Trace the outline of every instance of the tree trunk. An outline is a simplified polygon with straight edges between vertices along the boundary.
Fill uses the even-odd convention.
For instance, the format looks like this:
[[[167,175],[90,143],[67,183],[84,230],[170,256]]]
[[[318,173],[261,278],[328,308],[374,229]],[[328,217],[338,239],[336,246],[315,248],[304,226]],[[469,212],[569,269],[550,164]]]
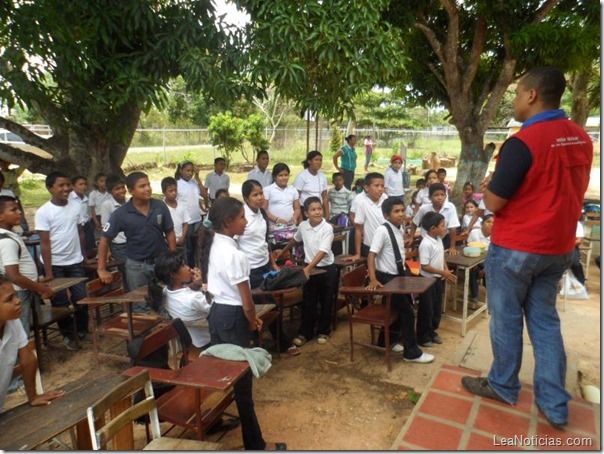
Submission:
[[[494,149],[490,148],[485,149],[484,144],[484,131],[474,126],[467,126],[463,128],[458,128],[461,141],[461,152],[457,170],[457,174],[453,191],[453,198],[452,202],[459,208],[463,195],[463,185],[468,181],[473,184],[476,192],[479,192],[479,184],[485,177]]]
[[[571,120],[583,127],[585,127],[590,110],[588,95],[588,87],[590,76],[591,68],[576,72],[571,78],[572,99],[571,116]]]

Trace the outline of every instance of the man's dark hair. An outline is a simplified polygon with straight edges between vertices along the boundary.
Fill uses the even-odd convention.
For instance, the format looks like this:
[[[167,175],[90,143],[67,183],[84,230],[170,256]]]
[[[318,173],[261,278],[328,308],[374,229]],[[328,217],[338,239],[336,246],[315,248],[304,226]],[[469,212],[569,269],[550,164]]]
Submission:
[[[318,203],[322,205],[321,199],[319,197],[313,196],[306,199],[303,205],[304,212],[308,212],[311,204],[316,203]]]
[[[440,168],[437,170],[437,174],[441,174],[444,173],[446,176],[447,172],[445,168]]]
[[[421,227],[429,233],[431,228],[436,227],[440,224],[440,222],[444,220],[444,216],[442,214],[434,212],[427,212],[423,217],[421,221]]]
[[[109,174],[106,179],[106,186],[108,191],[111,192],[113,188],[119,184],[125,184],[123,179],[120,175],[116,174]]]
[[[525,76],[520,83],[525,89],[535,89],[537,92],[541,101],[545,106],[553,108],[559,108],[561,98],[566,86],[566,81],[563,72],[557,68],[552,66],[545,66],[532,69]]]
[[[137,171],[130,173],[126,178],[126,185],[128,189],[129,190],[133,190],[137,182],[141,179],[146,178],[148,179],[148,175],[143,172]]]
[[[216,164],[220,162],[222,162],[226,163],[226,162],[225,158],[221,157],[218,157],[214,159],[214,164]]]
[[[55,183],[58,178],[64,178],[69,179],[69,177],[64,173],[60,171],[56,170],[55,171],[51,171],[47,176],[45,180],[45,185],[47,189],[49,189],[54,186]]]
[[[85,176],[81,175],[79,175],[72,177],[71,180],[72,185],[75,185],[76,182],[80,180],[85,180],[87,183],[87,178]]]
[[[3,195],[1,196],[0,197],[0,213],[3,213],[6,208],[7,205],[12,202],[17,203],[17,199],[11,196]]]
[[[334,172],[332,175],[332,181],[333,181],[338,177],[342,177],[342,178],[344,177],[343,173],[339,172]]]
[[[399,197],[388,197],[382,204],[381,210],[382,209],[383,216],[389,216],[391,213],[394,207],[397,206],[402,205],[404,208],[404,201]]]
[[[162,193],[165,193],[167,189],[171,186],[176,186],[178,185],[176,179],[172,177],[166,177],[161,180],[161,187]]]
[[[384,180],[384,176],[381,174],[376,172],[372,172],[370,173],[369,173],[365,176],[364,185],[369,185],[376,179],[380,179]]]
[[[429,186],[429,197],[433,197],[432,196],[436,191],[440,190],[444,192],[446,194],[447,192],[445,187],[444,184],[440,183],[433,183],[433,184]]]
[[[269,152],[266,150],[260,150],[257,152],[256,159],[257,161],[261,156],[265,155],[269,156]]]
[[[165,251],[157,257],[154,270],[156,278],[163,283],[169,286],[171,281],[172,274],[176,274],[186,263],[184,257],[180,251]]]

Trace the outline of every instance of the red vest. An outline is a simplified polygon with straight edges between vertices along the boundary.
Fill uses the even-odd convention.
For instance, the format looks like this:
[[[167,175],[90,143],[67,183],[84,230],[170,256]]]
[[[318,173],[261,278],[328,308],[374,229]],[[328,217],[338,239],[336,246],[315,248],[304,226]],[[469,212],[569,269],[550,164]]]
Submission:
[[[589,137],[581,127],[566,119],[533,123],[513,136],[523,142],[531,152],[532,164],[521,185],[503,209],[495,213],[495,219],[491,239],[492,243],[505,248],[543,255],[562,255],[571,251],[574,247],[577,223],[580,218],[584,194],[588,186],[593,154],[593,146]]]

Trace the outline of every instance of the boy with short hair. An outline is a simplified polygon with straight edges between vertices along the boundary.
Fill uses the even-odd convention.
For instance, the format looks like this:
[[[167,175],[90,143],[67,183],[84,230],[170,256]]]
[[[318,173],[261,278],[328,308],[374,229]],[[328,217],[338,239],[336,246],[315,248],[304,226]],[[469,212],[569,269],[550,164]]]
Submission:
[[[344,186],[344,177],[342,173],[337,172],[332,175],[332,181],[335,187],[328,190],[328,197],[330,201],[330,211],[331,217],[330,222],[337,225],[337,219],[342,214],[348,215],[350,211],[350,206],[355,194]]]
[[[220,189],[225,189],[228,191],[230,184],[230,179],[229,175],[224,172],[226,165],[226,160],[221,157],[217,157],[214,161],[214,171],[206,176],[205,183],[205,187],[207,188],[210,201],[214,201],[216,197],[216,192]]]
[[[182,249],[184,246],[188,230],[188,226],[190,219],[188,212],[183,205],[178,203],[177,198],[177,181],[172,177],[166,177],[161,182],[161,186],[164,197],[164,201],[170,212],[174,226],[175,237],[176,241],[176,246]]]
[[[407,245],[413,240],[417,227],[421,225],[423,217],[430,212],[440,213],[445,218],[445,226],[448,231],[442,239],[446,251],[451,255],[457,255],[458,253],[455,247],[457,235],[457,229],[460,225],[455,206],[450,202],[446,202],[446,188],[440,183],[433,183],[429,188],[429,196],[432,203],[422,205],[416,214],[411,225],[410,237],[407,241]],[[421,232],[422,237],[425,237],[427,233],[423,228]]]
[[[367,257],[373,236],[376,229],[385,222],[381,207],[383,202],[389,197],[384,192],[384,178],[381,174],[372,172],[366,175],[365,180],[365,195],[358,195],[358,204],[355,209],[354,221],[355,231],[355,255],[350,258],[350,260],[357,260],[362,256]]]
[[[441,320],[443,293],[443,280],[455,283],[457,278],[448,268],[445,260],[443,243],[441,239],[446,231],[445,219],[442,214],[428,211],[422,219],[422,228],[427,232],[420,244],[419,249],[420,274],[425,277],[435,277],[437,282],[426,291],[420,295],[417,322],[417,336],[418,344],[425,347],[430,347],[435,343],[441,345],[442,341],[437,332]]]
[[[383,203],[381,207],[386,222],[377,228],[373,237],[367,262],[370,281],[367,288],[373,290],[384,285],[395,277],[406,274],[404,262],[405,253],[403,236],[401,230],[405,217],[405,206],[400,198],[388,198]],[[413,309],[413,304],[409,295],[393,295],[391,301],[391,307],[399,313],[400,319],[398,323],[390,327],[391,332],[398,324],[400,343],[393,339],[391,350],[395,353],[403,353],[403,360],[420,363],[428,363],[434,360],[434,356],[423,352],[418,346],[415,337],[415,319]],[[397,263],[397,255],[394,250],[396,246],[402,262]],[[391,234],[395,238],[392,242]]]
[[[88,187],[87,177],[80,175],[71,178],[72,190],[69,195],[70,200],[79,205],[80,207],[82,219],[82,226],[84,230],[86,251],[86,257],[93,253],[96,246],[96,243],[94,235],[95,225],[91,219],[89,205],[89,198],[85,195]]]
[[[384,176],[385,191],[389,197],[404,197],[403,178],[403,173],[401,170],[403,162],[402,156],[394,155],[391,159],[391,165],[387,169]]]
[[[297,346],[301,346],[315,337],[315,325],[317,325],[317,342],[322,345],[328,343],[333,309],[333,302],[336,285],[336,270],[333,253],[331,249],[334,236],[332,225],[325,221],[322,202],[318,197],[312,196],[304,201],[304,213],[307,219],[300,224],[294,236],[280,253],[276,260],[291,250],[298,243],[303,242],[304,246],[305,264],[304,271],[308,279],[303,288],[303,300],[302,321],[298,335],[292,342]],[[325,273],[312,276],[310,274],[314,268],[324,269]]]
[[[51,195],[51,200],[38,209],[35,215],[35,229],[40,234],[42,256],[46,281],[61,277],[85,277],[84,262],[86,252],[81,210],[80,205],[69,199],[69,194],[72,188],[70,179],[63,173],[59,171],[52,171],[46,177],[46,187]],[[71,302],[66,290],[57,293],[51,300],[52,305],[56,307],[67,307],[72,303],[75,309],[77,333],[72,332],[72,322],[68,319],[64,319],[58,322],[66,347],[71,350],[76,350],[78,346],[75,336],[82,338],[88,337],[88,311],[86,306],[81,306],[76,303],[87,296],[84,282],[69,287]]]
[[[256,180],[261,184],[263,188],[268,186],[273,183],[273,179],[272,172],[268,170],[269,160],[269,154],[267,150],[261,150],[257,152],[256,161],[257,164],[248,174],[247,180]]]
[[[155,260],[159,254],[167,249],[175,250],[176,246],[174,227],[170,213],[165,203],[152,198],[151,186],[147,175],[142,172],[133,172],[127,176],[126,185],[132,197],[130,201],[115,210],[106,224],[99,244],[98,263],[98,275],[104,283],[110,283],[112,279],[111,275],[106,268],[109,244],[120,232],[124,232],[127,238],[126,247],[126,277],[128,286],[131,291],[148,284],[154,277],[154,266]],[[144,303],[133,304],[133,311],[141,313],[149,313],[150,307]]]
[[[21,314],[21,304],[11,283],[4,276],[0,276],[0,412],[3,411],[8,388],[13,374],[13,369],[18,358],[21,366],[24,384],[30,406],[49,405],[54,400],[64,395],[65,391],[48,391],[42,394],[38,394],[36,388],[36,375],[38,367],[37,359],[34,353],[28,346],[28,337],[21,324],[18,320]]]
[[[40,304],[39,298],[51,298],[54,294],[50,287],[38,281],[38,272],[36,266],[23,241],[19,235],[13,232],[13,228],[19,225],[22,214],[16,199],[8,196],[0,196],[0,274],[4,275],[11,281],[19,299],[22,305],[21,322],[26,333],[30,332],[30,316],[33,309]]]
[[[448,199],[451,199],[451,188],[450,184],[446,181],[447,172],[445,168],[439,168],[437,171],[438,181],[444,185],[447,192],[447,195]]]

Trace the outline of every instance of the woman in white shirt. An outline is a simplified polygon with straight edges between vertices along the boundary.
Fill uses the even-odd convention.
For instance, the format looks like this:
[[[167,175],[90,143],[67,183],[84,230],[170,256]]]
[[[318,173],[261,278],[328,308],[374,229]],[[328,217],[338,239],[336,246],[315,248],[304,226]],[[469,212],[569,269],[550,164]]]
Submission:
[[[238,248],[234,237],[243,235],[247,222],[242,202],[231,197],[215,200],[208,214],[208,221],[212,224],[213,231],[201,226],[199,232],[199,248],[203,281],[207,283],[208,290],[213,296],[209,317],[211,345],[228,343],[244,348],[250,348],[250,331],[260,331],[263,322],[256,317],[249,283],[250,265],[245,253]],[[252,374],[249,370],[233,387],[237,407],[240,418],[244,445],[245,450],[287,450],[285,443],[265,443],[254,409],[252,386]]]
[[[329,220],[330,214],[329,203],[327,191],[328,185],[326,176],[321,170],[323,157],[319,151],[314,150],[308,153],[306,159],[302,162],[304,169],[301,173],[297,175],[294,182],[294,186],[299,192],[300,205],[303,205],[306,199],[313,196],[318,197],[322,202],[325,220]]]
[[[301,212],[298,192],[293,186],[288,184],[290,174],[290,170],[286,163],[278,163],[273,167],[272,174],[274,182],[263,189],[264,199],[263,207],[267,214],[269,221],[274,225],[298,224],[301,220]]]

